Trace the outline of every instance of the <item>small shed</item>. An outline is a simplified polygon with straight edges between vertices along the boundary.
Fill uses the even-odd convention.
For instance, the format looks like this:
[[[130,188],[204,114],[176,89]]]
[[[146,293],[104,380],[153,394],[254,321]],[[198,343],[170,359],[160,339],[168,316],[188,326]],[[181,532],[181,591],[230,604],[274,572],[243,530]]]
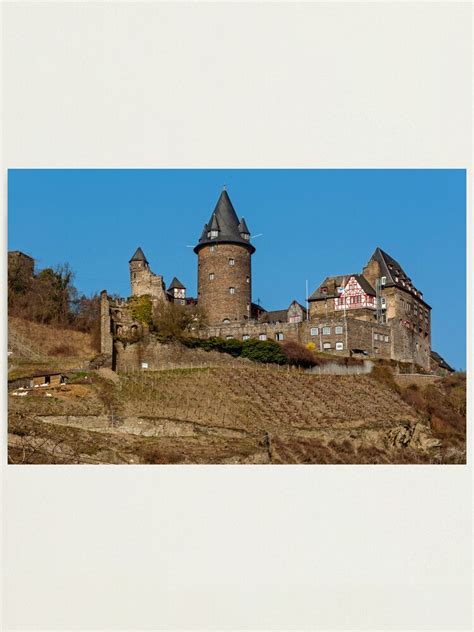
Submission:
[[[66,383],[67,377],[64,373],[57,371],[40,371],[32,375],[30,385],[30,387],[50,386],[48,387],[58,386]]]

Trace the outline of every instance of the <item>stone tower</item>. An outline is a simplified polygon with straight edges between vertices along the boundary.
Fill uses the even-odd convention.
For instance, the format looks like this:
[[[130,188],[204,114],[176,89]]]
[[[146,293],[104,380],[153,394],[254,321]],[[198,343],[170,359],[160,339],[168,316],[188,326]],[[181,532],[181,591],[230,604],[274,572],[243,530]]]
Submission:
[[[205,311],[209,325],[242,322],[250,318],[251,314],[251,256],[256,250],[250,242],[250,232],[243,217],[239,221],[226,190],[224,189],[208,222],[204,227],[202,234],[194,250],[198,257],[198,303]]]
[[[151,270],[148,262],[141,248],[139,246],[129,262],[130,269],[131,291],[131,296],[140,296],[147,295],[153,298],[166,300],[165,290],[162,276],[154,274]]]

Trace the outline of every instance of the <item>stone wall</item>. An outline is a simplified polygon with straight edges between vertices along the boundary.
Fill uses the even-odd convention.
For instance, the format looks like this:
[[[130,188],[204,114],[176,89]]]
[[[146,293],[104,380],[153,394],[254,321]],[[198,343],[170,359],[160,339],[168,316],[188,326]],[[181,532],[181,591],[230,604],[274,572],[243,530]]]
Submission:
[[[249,364],[249,360],[232,357],[228,354],[198,349],[189,349],[177,343],[163,344],[151,336],[146,336],[143,340],[133,343],[124,343],[116,340],[114,353],[116,360],[116,371],[125,373],[130,372],[152,370],[162,370],[182,368],[209,368],[217,366],[229,366]]]
[[[394,376],[395,382],[401,386],[406,387],[412,385],[423,386],[434,383],[442,379],[440,376],[434,375],[408,374],[399,374]]]
[[[222,324],[226,318],[232,323],[245,321],[250,318],[251,295],[251,254],[248,248],[235,244],[216,244],[203,246],[198,254],[198,302],[205,312],[210,326]],[[231,294],[230,288],[234,288],[234,293]]]
[[[431,336],[431,308],[416,297],[397,287],[384,288],[382,294],[386,299],[387,308],[386,313],[387,323],[391,326],[393,334],[391,354],[393,359],[405,362],[413,362],[426,370],[430,370]]]
[[[334,317],[296,323],[269,324],[252,321],[242,324],[237,323],[206,328],[198,333],[199,337],[214,337],[244,339],[249,338],[273,340],[292,340],[305,344],[312,342],[319,351],[345,356],[350,355],[350,349],[362,349],[367,351],[368,355],[383,358],[390,358],[391,341],[391,331],[389,325],[349,318],[345,319]],[[329,333],[325,333],[325,328],[329,328]]]
[[[8,269],[11,272],[20,270],[25,275],[23,276],[32,277],[34,273],[34,259],[20,251],[8,251]]]
[[[319,366],[312,367],[308,372],[320,375],[351,375],[370,374],[374,364],[371,360],[365,360],[358,365],[348,365],[348,366],[334,362],[329,362]]]
[[[106,290],[103,290],[100,295],[100,338],[101,344],[100,348],[101,354],[109,355],[112,354],[113,346],[113,341],[111,320],[110,305]]]
[[[166,300],[166,295],[162,276],[154,274],[151,270],[148,263],[144,261],[130,261],[130,270],[131,292],[132,296],[141,296],[148,295],[153,298],[161,300]]]

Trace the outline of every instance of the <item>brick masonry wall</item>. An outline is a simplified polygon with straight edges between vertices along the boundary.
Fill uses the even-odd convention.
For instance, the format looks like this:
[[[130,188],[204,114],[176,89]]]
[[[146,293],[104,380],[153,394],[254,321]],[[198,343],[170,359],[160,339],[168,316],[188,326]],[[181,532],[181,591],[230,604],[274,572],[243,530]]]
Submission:
[[[101,350],[101,354],[105,354],[109,355],[112,353],[113,343],[113,338],[111,328],[110,302],[105,290],[100,293],[100,330]]]
[[[229,319],[231,323],[240,322],[248,319],[250,315],[251,293],[251,254],[246,247],[233,244],[215,244],[213,252],[210,246],[205,246],[198,251],[198,303],[203,308],[207,315],[209,325],[221,325],[224,319]],[[235,294],[231,294],[229,288],[235,288]],[[234,265],[229,265],[230,259],[234,259]],[[210,279],[212,273],[214,278]]]
[[[395,287],[390,287],[383,290],[382,295],[386,298],[387,308],[386,312],[387,322],[392,328],[393,334],[391,358],[405,362],[414,362],[426,370],[430,370],[431,334],[431,311],[428,306],[409,293]]]
[[[199,368],[203,367],[248,365],[249,360],[233,358],[229,355],[213,351],[208,352],[200,349],[190,349],[178,344],[162,344],[150,336],[146,336],[141,342],[126,344],[115,341],[116,370],[123,373],[144,370],[161,370],[181,368]],[[143,364],[148,365],[143,368]]]
[[[130,271],[131,293],[132,296],[141,296],[148,295],[154,298],[165,300],[165,291],[163,287],[163,276],[154,274],[146,263],[141,261],[132,261],[130,264]]]

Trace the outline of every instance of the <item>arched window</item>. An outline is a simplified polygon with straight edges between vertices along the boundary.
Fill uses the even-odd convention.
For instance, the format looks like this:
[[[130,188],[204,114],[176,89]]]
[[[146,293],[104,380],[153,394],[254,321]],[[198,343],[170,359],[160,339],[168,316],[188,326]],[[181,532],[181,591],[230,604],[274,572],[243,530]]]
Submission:
[[[224,323],[222,324],[230,324],[230,319],[228,318],[224,318],[222,322]]]

